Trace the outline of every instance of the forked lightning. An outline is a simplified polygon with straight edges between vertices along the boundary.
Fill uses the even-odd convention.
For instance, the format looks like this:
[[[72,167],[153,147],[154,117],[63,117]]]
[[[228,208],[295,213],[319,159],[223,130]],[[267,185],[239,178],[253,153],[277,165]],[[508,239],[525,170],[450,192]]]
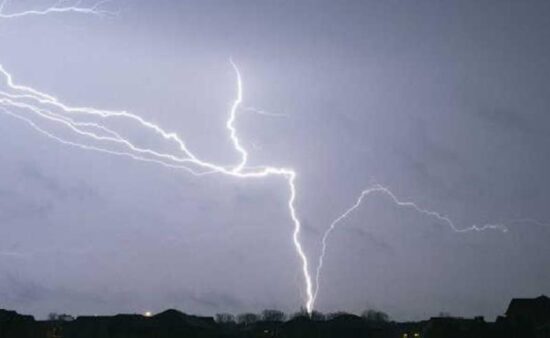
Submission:
[[[239,156],[237,163],[232,165],[222,165],[202,160],[188,148],[183,140],[177,133],[165,130],[160,126],[137,115],[129,112],[104,110],[90,107],[75,107],[67,105],[57,98],[33,88],[16,84],[11,75],[0,64],[0,75],[3,82],[0,86],[0,112],[21,120],[40,133],[61,143],[83,149],[97,151],[113,155],[123,156],[136,160],[158,164],[168,168],[184,170],[193,175],[204,175],[219,174],[241,179],[265,178],[273,176],[280,176],[285,180],[290,192],[286,201],[290,219],[293,224],[292,240],[300,262],[304,281],[306,310],[311,313],[317,300],[321,274],[329,236],[339,223],[343,222],[369,196],[376,193],[388,196],[397,206],[407,208],[424,215],[437,219],[440,223],[448,225],[452,231],[459,233],[488,230],[509,231],[503,224],[490,224],[460,228],[448,217],[437,212],[422,208],[413,202],[399,200],[388,188],[377,185],[363,191],[353,205],[332,222],[322,237],[321,249],[315,276],[315,286],[310,273],[309,262],[300,238],[301,224],[296,208],[297,189],[296,184],[297,174],[293,169],[266,165],[260,166],[248,166],[249,154],[241,142],[235,125],[239,111],[264,111],[253,108],[240,108],[243,101],[243,86],[240,71],[234,62],[230,61],[236,76],[236,97],[230,108],[226,125],[233,148]],[[11,19],[57,13],[78,13],[102,16],[114,13],[101,9],[105,1],[98,2],[91,7],[80,7],[80,1],[71,6],[64,6],[65,1],[59,1],[54,6],[41,10],[31,10],[20,12],[6,12],[7,0],[0,3],[0,19]],[[138,126],[143,133],[151,133],[166,145],[175,146],[176,151],[169,152],[144,146],[124,135],[126,131],[119,127],[122,120],[129,126]],[[534,219],[528,222],[543,224]]]

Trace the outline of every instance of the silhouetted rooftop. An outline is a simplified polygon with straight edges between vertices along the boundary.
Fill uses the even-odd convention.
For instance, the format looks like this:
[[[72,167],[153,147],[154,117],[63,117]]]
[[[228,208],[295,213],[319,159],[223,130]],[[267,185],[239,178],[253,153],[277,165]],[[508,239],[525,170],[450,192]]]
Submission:
[[[511,319],[522,320],[529,320],[536,324],[542,324],[550,322],[550,298],[544,295],[542,295],[536,298],[522,298],[512,299],[506,312],[506,316]]]

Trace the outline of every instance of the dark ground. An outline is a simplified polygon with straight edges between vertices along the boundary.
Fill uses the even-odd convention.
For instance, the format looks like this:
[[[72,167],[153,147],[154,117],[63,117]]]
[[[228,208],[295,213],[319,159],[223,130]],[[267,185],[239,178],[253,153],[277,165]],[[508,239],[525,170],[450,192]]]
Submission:
[[[317,337],[322,338],[336,337],[340,338],[355,337],[390,338],[465,338],[550,338],[550,298],[543,296],[531,299],[513,299],[505,315],[500,317],[494,322],[487,322],[481,317],[471,319],[447,317],[437,317],[418,322],[401,323],[388,320],[387,316],[380,312],[371,311],[362,316],[340,313],[325,316],[319,313],[309,316],[303,312],[293,315],[288,321],[283,313],[276,311],[265,311],[259,315],[250,313],[241,315],[236,318],[229,314],[217,315],[216,319],[185,314],[176,310],[168,310],[150,317],[140,315],[90,316],[72,317],[68,315],[51,315],[49,320],[37,321],[31,316],[21,315],[13,311],[0,310],[0,338],[159,338],[198,337],[294,337],[298,338]]]

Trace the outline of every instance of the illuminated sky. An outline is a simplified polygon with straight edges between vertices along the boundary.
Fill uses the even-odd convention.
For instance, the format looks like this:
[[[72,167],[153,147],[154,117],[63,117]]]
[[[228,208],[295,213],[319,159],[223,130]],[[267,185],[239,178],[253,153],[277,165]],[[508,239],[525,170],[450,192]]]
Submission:
[[[550,6],[542,1],[525,4],[503,1],[417,2],[413,5],[398,1],[337,3],[314,1],[115,1],[107,5],[121,14],[106,18],[69,14],[0,21],[0,62],[21,82],[58,96],[71,104],[132,111],[184,136],[188,146],[208,160],[226,164],[239,161],[224,125],[235,93],[235,80],[229,57],[237,62],[243,77],[245,107],[258,107],[281,117],[242,112],[237,124],[252,163],[291,166],[298,172],[298,209],[304,224],[303,241],[311,258],[319,253],[321,236],[331,221],[352,204],[362,189],[373,183],[385,184],[401,197],[452,217],[461,226],[500,222],[509,223],[510,232],[454,233],[447,227],[410,210],[396,208],[386,196],[373,197],[335,231],[330,240],[317,306],[321,311],[381,309],[398,319],[424,318],[442,311],[464,316],[501,314],[511,297],[550,293],[550,226],[509,220],[531,218],[550,224],[547,202],[550,198],[549,107],[550,50],[548,44]],[[197,313],[258,311],[272,306],[289,312],[302,306],[304,294],[301,270],[291,240],[292,226],[286,208],[287,187],[280,180],[242,181],[221,176],[196,178],[185,173],[97,153],[81,151],[50,141],[15,119],[0,114],[0,306],[42,316],[51,311],[81,314],[158,311],[170,307]],[[11,9],[44,7],[45,1],[13,2]]]

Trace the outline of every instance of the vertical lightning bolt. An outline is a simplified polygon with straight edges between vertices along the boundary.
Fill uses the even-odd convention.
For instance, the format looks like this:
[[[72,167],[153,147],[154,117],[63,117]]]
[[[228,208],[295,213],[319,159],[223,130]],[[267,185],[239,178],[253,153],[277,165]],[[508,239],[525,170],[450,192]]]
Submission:
[[[230,133],[230,137],[235,149],[241,156],[241,160],[237,166],[233,168],[233,172],[241,172],[246,164],[248,159],[248,155],[247,151],[243,148],[238,137],[236,128],[235,128],[234,124],[236,120],[237,114],[238,109],[243,99],[242,79],[238,68],[231,58],[230,62],[236,74],[237,80],[237,95],[231,107],[229,117],[226,123],[226,127]]]

